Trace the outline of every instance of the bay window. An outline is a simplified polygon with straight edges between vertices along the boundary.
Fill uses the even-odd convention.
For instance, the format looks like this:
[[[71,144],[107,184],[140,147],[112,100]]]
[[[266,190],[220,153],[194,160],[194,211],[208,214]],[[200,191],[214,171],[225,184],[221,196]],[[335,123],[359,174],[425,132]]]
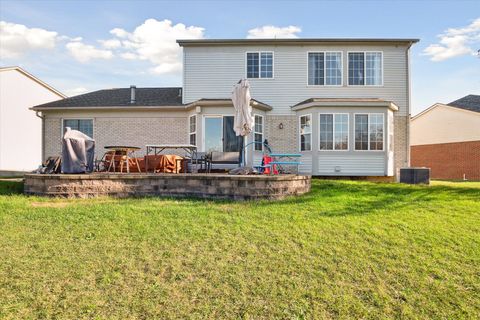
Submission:
[[[355,150],[363,150],[382,151],[384,142],[384,115],[380,113],[373,113],[369,114],[355,114]]]
[[[319,148],[322,152],[322,150],[348,150],[349,118],[348,114],[319,114]]]

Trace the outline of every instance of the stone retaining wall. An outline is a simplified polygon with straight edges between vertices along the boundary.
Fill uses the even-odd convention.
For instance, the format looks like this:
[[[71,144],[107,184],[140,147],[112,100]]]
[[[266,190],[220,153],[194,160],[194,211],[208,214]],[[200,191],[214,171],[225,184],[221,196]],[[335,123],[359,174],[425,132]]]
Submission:
[[[131,174],[97,173],[80,175],[60,174],[53,175],[31,174],[25,174],[24,193],[31,195],[52,196],[74,198],[86,198],[104,196],[126,197],[131,196],[153,196],[188,197],[243,200],[268,199],[281,199],[287,196],[303,194],[311,190],[311,176],[291,175],[265,176],[267,175],[258,176],[254,175],[244,176],[208,174]]]

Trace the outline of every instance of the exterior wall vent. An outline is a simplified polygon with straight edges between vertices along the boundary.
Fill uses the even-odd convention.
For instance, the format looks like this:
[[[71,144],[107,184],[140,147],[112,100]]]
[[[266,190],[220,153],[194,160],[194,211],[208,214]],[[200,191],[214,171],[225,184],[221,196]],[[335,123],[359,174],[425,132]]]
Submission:
[[[135,104],[136,100],[136,87],[135,85],[131,85],[130,88],[131,97],[130,102],[131,104]]]

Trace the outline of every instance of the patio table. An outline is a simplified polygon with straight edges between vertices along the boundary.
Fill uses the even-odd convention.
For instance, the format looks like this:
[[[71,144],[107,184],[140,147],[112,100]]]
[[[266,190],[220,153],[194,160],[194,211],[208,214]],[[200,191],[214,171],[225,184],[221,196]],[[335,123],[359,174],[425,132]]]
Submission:
[[[146,154],[145,169],[147,173],[148,171],[148,154],[149,156],[151,152],[154,155],[158,155],[166,149],[170,149],[181,150],[185,151],[188,157],[189,156],[191,160],[192,158],[192,166],[193,164],[193,159],[197,159],[197,146],[189,144],[161,144],[157,145],[153,144],[150,144],[146,145]],[[197,169],[197,163],[195,163],[195,169]]]
[[[135,163],[137,166],[139,172],[141,172],[140,167],[138,161],[135,157],[135,151],[137,151],[141,149],[140,147],[130,146],[105,146],[104,148],[111,151],[114,151],[114,157],[119,153],[122,157],[120,161],[120,162],[125,161],[127,173],[130,173],[129,163],[131,158],[135,159]],[[109,172],[111,170],[110,169],[114,163],[116,158],[112,158],[112,160],[108,169]],[[123,172],[123,168],[121,166],[121,172]]]

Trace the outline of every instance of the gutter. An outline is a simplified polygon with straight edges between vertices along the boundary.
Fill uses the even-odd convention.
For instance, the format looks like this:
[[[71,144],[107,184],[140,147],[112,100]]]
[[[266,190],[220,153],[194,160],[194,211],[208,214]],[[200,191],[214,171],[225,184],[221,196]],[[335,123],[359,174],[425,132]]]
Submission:
[[[406,153],[406,161],[405,166],[408,167],[410,166],[410,129],[411,107],[411,92],[410,85],[411,87],[410,70],[410,50],[411,46],[416,42],[410,42],[409,46],[407,48],[405,55],[406,55],[407,67],[406,74],[407,72],[406,84],[407,92],[407,96],[408,110],[406,118],[406,138],[406,147],[405,145]]]
[[[100,110],[112,110],[119,111],[124,110],[128,111],[135,110],[135,111],[142,110],[175,111],[183,111],[192,109],[198,106],[229,106],[233,105],[232,101],[228,99],[222,100],[210,100],[207,99],[203,100],[198,100],[193,102],[186,105],[174,106],[104,106],[90,107],[86,106],[82,107],[33,107],[29,109],[37,112],[47,110],[53,111],[55,110],[59,111],[74,110],[89,110],[93,111]],[[260,103],[256,101],[251,101],[251,105],[261,110],[268,111],[273,110],[270,106]]]
[[[35,111],[35,115],[42,120],[41,133],[41,155],[42,163],[44,160],[45,152],[44,147],[45,149],[45,116],[43,115],[39,115],[40,113],[39,111]]]

